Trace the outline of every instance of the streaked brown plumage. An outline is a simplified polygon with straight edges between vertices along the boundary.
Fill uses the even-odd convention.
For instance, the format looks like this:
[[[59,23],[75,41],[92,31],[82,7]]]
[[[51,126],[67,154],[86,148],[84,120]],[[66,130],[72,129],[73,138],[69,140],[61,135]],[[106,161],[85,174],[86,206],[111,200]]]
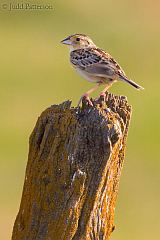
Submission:
[[[98,88],[98,86],[103,84],[106,85],[104,90],[103,90],[101,94],[105,95],[105,93],[110,86],[119,79],[128,83],[137,89],[144,89],[136,83],[129,79],[127,77],[125,73],[118,63],[113,59],[111,55],[97,47],[89,37],[83,34],[75,34],[68,37],[61,42],[70,46],[70,61],[73,66],[79,73],[80,74],[89,81],[93,82],[98,84],[85,93],[82,97],[84,96],[88,98],[90,93],[94,91]]]

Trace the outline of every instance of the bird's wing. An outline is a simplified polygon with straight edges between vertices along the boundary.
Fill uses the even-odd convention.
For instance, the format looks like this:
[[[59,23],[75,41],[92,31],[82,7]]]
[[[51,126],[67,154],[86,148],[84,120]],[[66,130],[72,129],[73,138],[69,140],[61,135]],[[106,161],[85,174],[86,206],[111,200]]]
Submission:
[[[85,71],[93,75],[103,77],[111,77],[111,79],[114,74],[115,76],[115,71],[112,67],[105,63],[94,63],[88,66],[86,66]]]
[[[73,65],[89,73],[90,74],[97,76],[105,77],[109,77],[112,79],[113,75],[114,77],[116,76],[118,77],[125,76],[125,74],[121,67],[119,65],[109,54],[102,50],[98,48],[88,48],[86,49],[80,49],[72,51],[70,55],[70,59]]]

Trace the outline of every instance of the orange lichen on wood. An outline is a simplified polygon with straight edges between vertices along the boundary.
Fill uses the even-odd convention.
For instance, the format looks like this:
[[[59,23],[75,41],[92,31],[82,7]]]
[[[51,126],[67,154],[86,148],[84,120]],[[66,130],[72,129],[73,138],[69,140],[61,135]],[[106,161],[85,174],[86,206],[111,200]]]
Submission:
[[[71,108],[70,100],[59,105],[53,105],[41,114],[31,135],[28,161],[20,209],[15,222],[13,230],[12,240],[76,240],[109,239],[114,227],[114,219],[115,205],[118,192],[120,177],[124,159],[124,153],[126,144],[126,140],[131,113],[131,108],[124,97],[107,94],[106,100],[100,98],[93,101],[93,107],[88,105],[84,99],[82,108]]]

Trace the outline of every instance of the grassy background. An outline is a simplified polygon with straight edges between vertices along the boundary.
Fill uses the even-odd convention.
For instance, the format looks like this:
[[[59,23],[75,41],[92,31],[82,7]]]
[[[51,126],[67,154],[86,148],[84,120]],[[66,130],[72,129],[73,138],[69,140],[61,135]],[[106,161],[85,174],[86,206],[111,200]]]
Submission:
[[[97,1],[76,0],[64,1],[60,0],[48,1],[43,0],[38,3],[52,3],[55,10],[37,11],[11,11],[0,9],[0,93],[0,107],[1,111],[0,126],[0,240],[10,240],[12,228],[19,206],[24,178],[28,149],[28,139],[31,132],[39,115],[44,109],[52,104],[61,102],[68,98],[73,100],[73,105],[76,104],[81,94],[93,85],[79,77],[70,66],[66,47],[59,44],[60,40],[73,33],[84,33],[90,35],[100,47],[110,52],[121,64],[128,76],[146,88],[143,92],[137,92],[125,83],[117,83],[109,90],[116,94],[126,95],[133,108],[132,120],[128,139],[125,165],[122,176],[115,218],[116,230],[112,235],[112,240],[144,240],[157,239],[160,234],[160,222],[159,218],[160,208],[160,191],[159,187],[160,177],[160,162],[159,151],[160,147],[159,106],[160,96],[159,92],[160,84],[159,78],[160,72],[159,62],[160,24],[159,10],[160,2],[148,0],[122,1],[101,0]],[[10,3],[4,0],[6,4]]]

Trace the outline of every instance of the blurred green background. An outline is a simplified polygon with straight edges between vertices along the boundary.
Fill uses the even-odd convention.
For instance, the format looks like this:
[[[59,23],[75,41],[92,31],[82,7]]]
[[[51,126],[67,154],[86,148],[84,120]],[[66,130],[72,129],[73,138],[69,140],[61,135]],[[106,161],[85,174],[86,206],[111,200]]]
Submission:
[[[119,82],[110,89],[111,93],[126,95],[133,108],[132,118],[127,145],[125,166],[122,174],[115,219],[116,229],[111,239],[116,240],[142,240],[159,239],[160,233],[160,160],[159,154],[160,148],[160,129],[159,125],[160,115],[159,107],[160,97],[160,82],[159,78],[160,74],[159,60],[160,46],[160,2],[151,0],[120,1],[102,0],[97,1],[73,0],[68,1],[56,0],[31,1],[32,3],[51,4],[55,10],[11,11],[2,8],[2,3],[9,4],[9,0],[0,2],[0,107],[1,111],[0,126],[0,239],[5,240],[10,239],[14,221],[19,208],[24,178],[28,149],[28,139],[38,117],[43,110],[52,104],[60,103],[67,99],[72,99],[75,106],[81,94],[94,85],[89,83],[76,74],[69,64],[69,53],[67,48],[59,43],[64,37],[74,33],[84,33],[89,35],[99,46],[112,54],[120,63],[129,77],[145,87],[144,91],[138,92],[127,84]],[[98,96],[98,92],[92,95]]]

